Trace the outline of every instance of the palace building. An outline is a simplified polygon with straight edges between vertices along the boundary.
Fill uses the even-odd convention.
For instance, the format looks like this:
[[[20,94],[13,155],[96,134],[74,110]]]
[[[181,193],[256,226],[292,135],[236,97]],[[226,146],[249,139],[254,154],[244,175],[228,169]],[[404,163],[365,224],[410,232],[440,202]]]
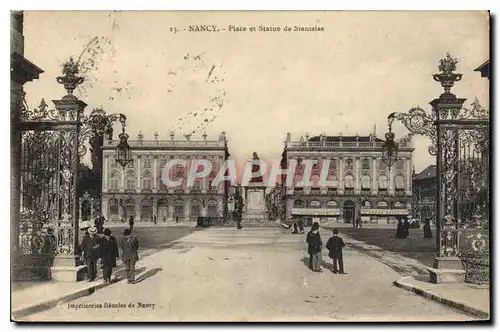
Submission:
[[[311,218],[320,222],[339,222],[352,223],[359,215],[364,223],[372,223],[379,224],[394,223],[397,216],[404,216],[411,214],[412,192],[412,154],[414,150],[411,140],[411,136],[404,137],[399,141],[398,158],[395,164],[389,168],[382,160],[382,145],[384,141],[373,134],[366,136],[327,136],[323,134],[319,136],[301,138],[297,141],[292,141],[289,132],[285,142],[282,164],[289,165],[292,159],[297,161],[292,187],[285,187],[286,175],[282,175],[281,182],[285,204],[285,218],[290,221],[297,217]],[[311,185],[307,187],[298,186],[304,172],[304,168],[301,162],[308,159],[317,161],[311,172]],[[321,167],[324,159],[329,159],[330,163],[326,178],[327,184],[320,184]]]
[[[191,135],[186,135],[182,140],[176,139],[174,134],[170,134],[170,140],[159,140],[156,133],[154,140],[145,140],[140,132],[137,140],[128,141],[134,160],[124,167],[117,163],[115,159],[115,150],[118,140],[105,140],[103,146],[103,159],[102,212],[106,220],[118,222],[128,221],[131,215],[137,221],[152,221],[155,215],[158,223],[195,222],[198,217],[224,218],[228,184],[222,180],[217,187],[212,186],[212,182],[220,168],[229,156],[225,132],[222,132],[217,140],[208,140],[205,133],[202,139],[193,140]],[[212,168],[210,175],[202,179],[196,179],[192,185],[188,185],[188,173],[192,162],[201,159],[205,159],[210,161]],[[162,180],[162,171],[167,162],[172,159],[186,159],[186,167],[172,167],[169,178],[181,180],[181,184],[176,187],[167,187]]]

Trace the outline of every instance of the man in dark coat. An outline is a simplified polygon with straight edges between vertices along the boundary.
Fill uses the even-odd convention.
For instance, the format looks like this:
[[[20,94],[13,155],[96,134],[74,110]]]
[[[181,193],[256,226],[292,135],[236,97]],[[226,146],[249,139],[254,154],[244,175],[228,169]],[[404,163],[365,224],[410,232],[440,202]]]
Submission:
[[[316,272],[321,272],[321,258],[322,244],[321,237],[319,233],[319,222],[314,222],[308,234],[307,233],[306,241],[308,245],[308,252],[310,256],[309,263],[309,268]]]
[[[341,239],[338,235],[339,232],[337,228],[333,230],[333,235],[328,241],[326,247],[329,251],[329,257],[333,259],[333,273],[347,274],[344,272],[343,257],[343,247],[345,247],[345,244],[342,238]],[[338,267],[337,265],[338,262]]]
[[[122,257],[121,259],[125,265],[125,269],[127,274],[127,279],[129,284],[133,284],[135,281],[135,265],[138,259],[138,253],[139,243],[136,237],[132,236],[130,229],[125,229],[123,234],[124,236],[120,242],[120,247],[122,251]]]
[[[82,257],[85,261],[87,266],[87,272],[89,281],[95,281],[97,274],[97,261],[100,257],[100,240],[98,236],[96,236],[98,230],[94,227],[90,227],[88,230],[88,234],[85,235],[82,241],[81,246]]]
[[[130,232],[134,231],[133,230],[134,224],[134,217],[132,216],[130,216],[129,221]]]
[[[430,218],[426,218],[425,221],[423,228],[424,238],[433,238],[433,237],[430,224]]]
[[[111,279],[112,271],[113,267],[116,267],[116,259],[119,257],[118,252],[118,246],[115,237],[111,236],[111,232],[109,228],[105,228],[104,231],[104,235],[101,239],[101,261],[103,272],[103,277],[105,282],[110,283]]]
[[[50,266],[53,266],[54,260],[57,253],[57,240],[53,230],[50,226],[48,229],[47,227],[47,234],[45,238],[44,246],[44,250],[45,254],[49,256],[49,262]]]

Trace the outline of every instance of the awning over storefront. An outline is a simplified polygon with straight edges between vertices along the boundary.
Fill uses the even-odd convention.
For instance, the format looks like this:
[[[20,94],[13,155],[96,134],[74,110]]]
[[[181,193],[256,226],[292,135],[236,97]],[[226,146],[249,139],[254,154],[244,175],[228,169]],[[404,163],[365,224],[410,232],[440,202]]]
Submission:
[[[408,215],[410,214],[408,210],[406,209],[361,209],[361,215],[380,216],[385,216],[404,215]]]
[[[292,212],[291,210],[292,215],[316,216],[339,216],[341,213],[340,209],[336,209],[310,208],[292,208]]]

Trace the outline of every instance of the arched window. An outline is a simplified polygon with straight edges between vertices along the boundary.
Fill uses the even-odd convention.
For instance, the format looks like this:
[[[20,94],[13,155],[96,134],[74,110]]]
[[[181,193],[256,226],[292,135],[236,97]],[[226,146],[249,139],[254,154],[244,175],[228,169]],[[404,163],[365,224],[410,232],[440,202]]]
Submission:
[[[338,186],[338,180],[336,175],[334,174],[330,174],[327,178],[329,185],[327,185],[331,188],[337,188]],[[331,185],[330,183],[331,181]]]
[[[380,189],[384,190],[388,188],[388,178],[384,175],[380,175],[378,179],[378,185],[379,189]]]
[[[293,203],[293,207],[300,208],[304,208],[305,206],[305,202],[301,199],[295,199]]]
[[[119,187],[120,175],[118,171],[114,170],[113,172],[112,170],[109,180],[109,189],[113,190],[117,190]]]
[[[345,188],[350,189],[352,189],[354,186],[354,177],[351,175],[346,175],[345,178],[345,185],[344,183]]]
[[[152,200],[150,199],[143,199],[141,203],[141,220],[144,221],[151,221],[152,219]]]
[[[136,188],[136,175],[134,171],[128,171],[126,175],[126,189],[131,190],[137,189]]]
[[[120,219],[119,214],[119,204],[117,199],[111,199],[108,204],[109,204],[108,218],[111,220],[116,221]]]
[[[210,217],[217,217],[217,201],[215,200],[209,200],[207,203],[207,216]]]
[[[399,209],[400,209],[404,208],[404,204],[402,202],[398,201],[397,200],[394,204],[394,208]]]
[[[184,216],[184,201],[182,200],[176,200],[174,203],[174,218],[183,218]]]
[[[326,205],[326,208],[331,209],[338,208],[338,203],[336,201],[332,200],[330,201],[328,201]]]
[[[321,208],[321,204],[320,202],[315,200],[316,201],[311,201],[309,204],[309,208]]]
[[[131,216],[135,218],[135,201],[134,203],[133,199],[127,199],[124,204],[126,213],[126,219],[128,220]]]
[[[371,180],[370,176],[366,175],[363,175],[361,179],[361,185],[362,189],[370,189],[371,185]]]
[[[388,203],[384,201],[381,201],[377,203],[377,208],[384,208],[382,209],[388,208]]]
[[[320,176],[316,175],[312,175],[311,178],[311,187],[315,188],[319,188],[320,186]]]
[[[193,199],[191,202],[190,207],[191,211],[190,212],[190,217],[192,218],[196,218],[200,216],[201,216],[201,205],[199,200]]]
[[[150,171],[147,170],[143,172],[142,177],[142,189],[148,190],[152,189],[152,175]]]
[[[403,190],[405,186],[404,183],[404,177],[400,175],[398,175],[394,178],[395,186],[396,190]]]
[[[158,201],[157,208],[157,218],[158,222],[166,222],[166,221],[168,217],[168,201],[165,199],[161,199]]]

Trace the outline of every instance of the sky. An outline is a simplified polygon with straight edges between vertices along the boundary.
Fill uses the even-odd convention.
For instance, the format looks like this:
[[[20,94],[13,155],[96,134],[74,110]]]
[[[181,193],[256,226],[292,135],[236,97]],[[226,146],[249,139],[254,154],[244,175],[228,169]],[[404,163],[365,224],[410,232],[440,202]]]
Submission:
[[[231,155],[237,162],[251,158],[255,150],[262,159],[268,160],[280,157],[287,131],[297,141],[304,133],[335,135],[368,135],[376,128],[377,135],[382,138],[387,129],[387,115],[393,112],[406,112],[417,105],[430,111],[428,103],[442,92],[440,85],[431,78],[437,71],[438,61],[448,52],[459,59],[459,72],[465,74],[452,91],[460,98],[467,98],[466,107],[476,98],[489,109],[488,80],[472,71],[489,58],[489,22],[486,12],[459,11],[453,12],[362,12],[337,11],[309,12],[88,12],[55,12],[25,12],[25,57],[45,71],[38,80],[25,86],[29,105],[34,108],[43,97],[47,101],[61,98],[65,92],[55,79],[61,72],[61,64],[72,56],[81,63],[87,80],[75,94],[88,104],[86,114],[100,106],[108,113],[122,112],[127,116],[127,131],[134,140],[140,130],[148,140],[158,131],[159,139],[169,139],[170,131],[175,130],[178,137],[195,130],[193,139],[200,138],[204,130],[210,138],[216,139],[222,130],[226,132]],[[415,145],[414,164],[417,172],[436,161],[427,151],[428,138],[416,136],[413,140]],[[189,32],[189,25],[217,25],[218,32]],[[394,123],[393,128],[397,138],[408,132],[401,123]],[[229,32],[229,25],[240,27],[256,27],[257,31]],[[293,31],[293,26],[322,27],[324,31]],[[258,31],[259,26],[282,28],[280,32]],[[285,26],[291,27],[292,31],[283,31]]]

